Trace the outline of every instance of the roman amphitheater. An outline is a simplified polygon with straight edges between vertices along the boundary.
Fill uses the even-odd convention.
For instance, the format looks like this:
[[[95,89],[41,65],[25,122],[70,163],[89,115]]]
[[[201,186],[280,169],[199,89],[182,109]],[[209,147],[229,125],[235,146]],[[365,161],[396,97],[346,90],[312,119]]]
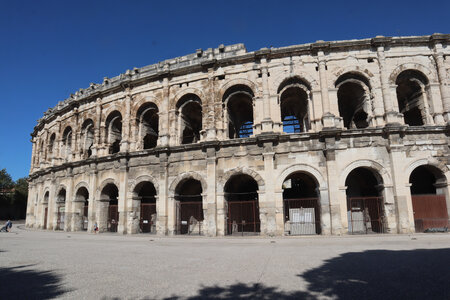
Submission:
[[[121,234],[145,233],[163,235],[181,234],[215,236],[233,235],[240,236],[259,234],[268,236],[321,234],[325,235],[420,232],[446,228],[449,221],[450,197],[449,181],[450,67],[450,34],[435,34],[428,36],[402,37],[377,37],[370,39],[315,43],[247,52],[243,44],[225,45],[128,71],[114,78],[105,78],[101,84],[91,84],[45,112],[32,133],[32,156],[26,226],[39,229],[92,232],[97,225],[100,232],[117,232]]]

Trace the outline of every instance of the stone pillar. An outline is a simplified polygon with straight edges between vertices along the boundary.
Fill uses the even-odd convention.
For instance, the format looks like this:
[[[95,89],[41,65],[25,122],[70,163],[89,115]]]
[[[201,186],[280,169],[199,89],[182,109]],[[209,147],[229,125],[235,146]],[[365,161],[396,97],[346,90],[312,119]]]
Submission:
[[[269,86],[268,79],[268,69],[267,58],[263,57],[262,59],[261,57],[261,65],[262,85],[262,89],[263,111],[263,117],[261,122],[262,126],[261,132],[272,132],[273,130],[273,121],[271,117],[270,104]]]
[[[31,139],[32,145],[32,153],[31,162],[30,173],[34,172],[36,155],[37,149],[36,142],[36,138],[34,135]]]
[[[443,104],[441,100],[440,84],[438,83],[429,83],[428,87],[427,87],[429,99],[429,103],[431,106],[431,114],[435,125],[443,125],[446,123],[443,116]]]
[[[335,115],[332,114],[330,108],[330,103],[328,91],[328,83],[326,71],[326,62],[324,52],[323,50],[319,50],[317,55],[318,59],[318,63],[320,83],[320,87],[322,103],[323,112],[322,119],[323,127],[327,128],[331,127],[335,127]]]
[[[84,199],[78,199],[75,197],[73,201],[72,223],[72,231],[81,231],[83,230],[84,222],[83,218],[84,212],[84,203],[85,205]]]
[[[92,156],[99,156],[99,152],[101,151],[102,143],[103,145],[101,138],[101,114],[102,110],[101,105],[101,98],[97,98],[96,101],[96,113],[94,123],[94,141],[92,149]]]
[[[120,179],[119,185],[118,206],[119,215],[118,228],[118,233],[122,234],[126,234],[127,224],[127,219],[129,210],[128,209],[127,197],[128,187],[128,163],[126,158],[121,158],[120,161],[119,177]]]
[[[444,61],[443,46],[442,42],[446,40],[446,38],[440,34],[434,34],[430,37],[434,45],[434,54],[433,56],[436,62],[437,73],[438,73],[439,84],[443,106],[443,116],[446,122],[450,124],[450,87],[447,81],[447,74],[446,67]]]
[[[130,124],[131,104],[131,99],[130,88],[126,88],[125,105],[125,113],[122,125],[123,129],[123,134],[122,139],[120,145],[120,151],[123,152],[128,152],[129,148],[130,134]]]
[[[275,235],[280,236],[285,235],[285,223],[284,206],[283,191],[282,187],[274,186],[274,192],[275,211],[276,227],[276,231]]]
[[[159,136],[160,146],[168,146],[169,144],[169,89],[169,80],[167,76],[163,78],[163,97],[161,105],[161,109],[159,121]]]
[[[284,211],[277,211],[277,204],[275,199],[274,182],[275,182],[273,177],[274,171],[274,157],[275,153],[273,150],[273,146],[272,142],[266,142],[263,147],[264,147],[263,157],[264,163],[264,172],[265,190],[263,195],[265,199],[260,199],[261,192],[258,197],[259,201],[260,215],[264,216],[261,220],[261,233],[264,235],[272,236],[276,235],[279,228],[283,226],[282,224],[277,224],[277,220],[280,220],[280,214],[282,215]],[[263,225],[263,220],[264,219],[264,224]]]
[[[207,189],[206,194],[203,201],[203,208],[206,213],[204,214],[205,218],[204,222],[207,236],[217,236],[217,227],[216,214],[217,210],[216,199],[216,152],[214,147],[208,147],[206,150],[206,159],[207,167],[206,165],[207,181]]]
[[[384,102],[385,116],[385,121],[387,125],[392,124],[399,124],[401,121],[399,117],[399,113],[394,110],[393,99],[392,100],[391,95],[388,77],[389,75],[386,66],[384,48],[384,44],[388,42],[384,40],[384,37],[380,37],[375,41],[377,48],[377,53],[379,66],[381,87]]]
[[[207,95],[206,93],[207,100],[207,104],[203,106],[203,115],[202,130],[201,135],[203,139],[208,141],[216,139],[216,128],[215,123],[216,119],[215,112],[215,100],[216,102],[215,95],[216,95],[215,91],[214,68],[208,68],[208,78]]]
[[[99,230],[99,232],[107,232],[108,230],[107,225],[108,219],[108,215],[109,203],[110,199],[108,198],[99,198],[101,199],[97,200],[96,207],[97,207],[96,211],[97,219],[97,223]],[[120,216],[119,219],[120,221]]]
[[[158,197],[156,200],[157,217],[156,224],[156,231],[158,235],[166,235],[168,231],[168,156],[166,152],[161,152],[160,155],[159,178],[159,182],[158,187],[159,185]]]
[[[67,169],[67,174],[66,178],[70,179],[69,180],[67,186],[65,204],[65,209],[64,216],[65,214],[64,227],[64,231],[72,231],[73,229],[72,225],[72,220],[74,212],[73,207],[73,201],[74,199],[72,198],[73,194],[73,178],[72,169],[71,168]]]
[[[394,186],[391,184],[384,184],[378,186],[383,197],[383,216],[384,220],[383,225],[386,233],[397,233],[397,228],[398,226],[397,221],[396,206],[394,194]]]
[[[169,127],[169,145],[172,146],[180,145],[181,143],[182,136],[181,127],[181,115],[176,109],[172,109],[168,111]]]
[[[98,187],[97,186],[97,166],[95,163],[91,163],[90,168],[89,179],[90,177],[89,184],[89,195],[90,199],[88,205],[88,232],[93,232],[94,230],[94,225],[96,222],[98,227],[98,217],[97,213],[96,213],[98,209],[97,205],[98,203],[97,199],[98,200],[96,192]]]
[[[318,192],[317,190],[319,197],[320,213],[321,221],[320,219],[321,229],[321,234],[324,235],[330,235],[332,231],[331,221],[330,206],[330,199],[328,189],[326,185],[326,183],[319,183],[324,186],[322,186],[318,187]]]
[[[225,236],[227,233],[226,225],[227,207],[225,198],[223,190],[216,190],[217,210],[217,224],[216,222],[217,230],[217,235],[220,236]]]
[[[327,204],[327,197],[329,200],[329,209],[326,209],[325,212],[328,210],[331,217],[331,234],[335,235],[339,235],[343,233],[343,227],[342,208],[346,203],[346,196],[342,197],[342,193],[339,197],[339,185],[338,178],[339,180],[338,168],[336,163],[335,142],[336,136],[326,136],[325,139],[325,156],[327,172],[328,190],[328,195],[323,191],[320,192],[322,209],[325,209],[323,206]],[[323,219],[321,224],[326,226],[326,225]]]
[[[141,197],[137,197],[132,195],[132,192],[129,192],[128,202],[130,206],[129,218],[128,222],[128,233],[135,234],[140,233],[140,226],[141,204]]]

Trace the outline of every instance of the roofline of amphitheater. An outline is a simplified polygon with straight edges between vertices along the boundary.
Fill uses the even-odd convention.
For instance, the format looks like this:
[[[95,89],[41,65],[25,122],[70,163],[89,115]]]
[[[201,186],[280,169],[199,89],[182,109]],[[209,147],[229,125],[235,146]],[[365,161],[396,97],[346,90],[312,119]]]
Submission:
[[[278,58],[293,55],[315,54],[319,51],[334,52],[354,48],[368,48],[380,46],[405,46],[432,45],[436,43],[450,44],[450,34],[435,33],[431,35],[399,37],[390,37],[378,36],[374,38],[348,40],[328,42],[324,41],[277,48],[264,48],[248,53],[243,43],[225,46],[221,45],[217,48],[210,48],[206,50],[198,49],[195,53],[170,59],[140,68],[135,68],[112,78],[105,77],[102,84],[91,83],[87,89],[80,89],[65,100],[59,102],[54,108],[49,108],[38,122],[30,136],[35,136],[40,129],[57,116],[73,109],[82,102],[101,97],[110,93],[122,90],[126,87],[143,84],[149,81],[161,79],[165,77],[178,76],[207,69],[213,67],[218,67],[248,62],[263,57],[270,58]]]

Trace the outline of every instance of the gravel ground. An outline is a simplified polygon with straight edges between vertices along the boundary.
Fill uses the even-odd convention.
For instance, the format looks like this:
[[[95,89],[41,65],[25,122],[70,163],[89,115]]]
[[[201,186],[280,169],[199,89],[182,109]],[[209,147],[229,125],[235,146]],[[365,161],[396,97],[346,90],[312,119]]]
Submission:
[[[0,299],[211,299],[381,299],[450,299],[450,234],[383,235],[330,237],[293,237],[277,238],[243,237],[208,238],[202,237],[159,237],[148,235],[125,236],[110,234],[98,234],[54,232],[27,230],[16,223],[11,233],[0,233]]]

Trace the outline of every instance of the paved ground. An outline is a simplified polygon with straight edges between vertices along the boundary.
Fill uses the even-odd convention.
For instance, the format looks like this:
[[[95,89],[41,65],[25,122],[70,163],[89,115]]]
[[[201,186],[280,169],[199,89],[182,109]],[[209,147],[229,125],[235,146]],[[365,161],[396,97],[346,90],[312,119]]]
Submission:
[[[128,236],[101,234],[50,232],[26,230],[21,226],[13,226],[13,233],[0,233],[0,299],[165,299],[201,299],[205,298],[224,299],[380,299],[450,299],[450,234],[391,235],[330,237],[244,238],[213,238],[191,237],[160,238],[148,235]]]

